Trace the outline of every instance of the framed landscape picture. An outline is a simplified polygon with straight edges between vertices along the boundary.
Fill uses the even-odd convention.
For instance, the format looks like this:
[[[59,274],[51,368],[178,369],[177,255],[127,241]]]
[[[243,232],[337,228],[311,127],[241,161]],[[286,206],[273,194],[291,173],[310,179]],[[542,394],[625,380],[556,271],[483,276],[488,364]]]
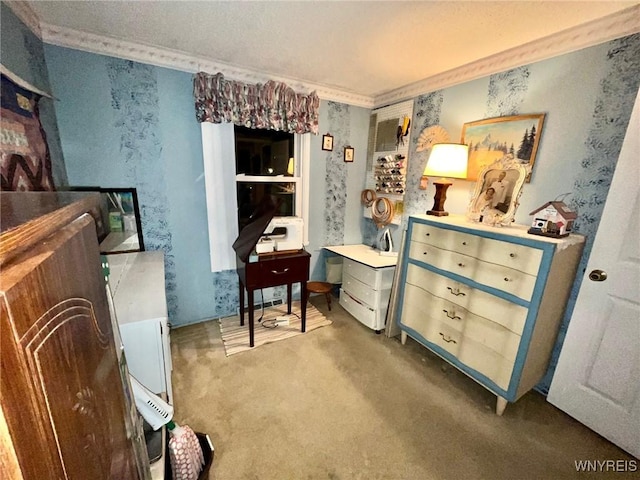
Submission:
[[[461,142],[469,146],[469,156],[467,180],[477,180],[482,169],[506,155],[511,154],[517,162],[525,166],[529,165],[529,173],[532,172],[542,131],[545,114],[530,114],[525,115],[498,117],[466,123],[463,126]],[[531,173],[526,176],[526,184],[530,181]]]

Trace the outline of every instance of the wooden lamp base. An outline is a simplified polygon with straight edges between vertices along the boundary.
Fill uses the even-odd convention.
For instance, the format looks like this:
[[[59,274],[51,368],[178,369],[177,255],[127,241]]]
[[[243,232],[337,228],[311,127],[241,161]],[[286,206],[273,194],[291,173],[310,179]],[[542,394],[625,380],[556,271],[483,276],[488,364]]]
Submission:
[[[443,216],[447,216],[450,214],[444,210],[444,205],[446,198],[446,192],[451,183],[445,179],[440,179],[442,180],[435,181],[434,184],[436,188],[436,192],[434,196],[434,204],[431,210],[426,211],[426,215]]]

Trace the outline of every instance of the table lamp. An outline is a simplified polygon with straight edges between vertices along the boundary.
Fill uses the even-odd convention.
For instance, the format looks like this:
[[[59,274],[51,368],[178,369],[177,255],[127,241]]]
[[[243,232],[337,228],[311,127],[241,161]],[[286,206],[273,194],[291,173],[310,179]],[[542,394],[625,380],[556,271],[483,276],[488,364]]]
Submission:
[[[446,199],[446,192],[451,183],[450,178],[466,178],[467,174],[468,156],[468,146],[464,144],[450,143],[433,144],[430,155],[424,170],[423,176],[434,177],[441,177],[434,182],[436,192],[434,198],[434,205],[432,209],[426,212],[428,215],[443,216],[447,216],[448,212],[444,210],[444,203]]]

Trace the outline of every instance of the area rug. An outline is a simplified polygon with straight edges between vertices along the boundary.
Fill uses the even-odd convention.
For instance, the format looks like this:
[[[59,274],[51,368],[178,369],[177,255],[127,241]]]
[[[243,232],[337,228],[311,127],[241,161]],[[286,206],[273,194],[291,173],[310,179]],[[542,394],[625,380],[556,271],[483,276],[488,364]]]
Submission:
[[[257,322],[262,310],[256,309],[254,313],[254,348],[249,347],[249,337],[248,314],[245,308],[245,326],[240,326],[239,316],[226,317],[219,320],[221,335],[227,356],[246,351],[252,350],[260,346],[293,337],[301,334],[300,301],[293,301],[292,306],[292,313],[288,315],[289,325],[279,325],[274,328],[267,328],[262,325],[273,325],[276,317],[287,315],[287,304],[270,307],[264,310],[264,315],[261,322]],[[333,322],[326,318],[319,310],[307,302],[306,321],[306,333],[321,327],[329,325]]]

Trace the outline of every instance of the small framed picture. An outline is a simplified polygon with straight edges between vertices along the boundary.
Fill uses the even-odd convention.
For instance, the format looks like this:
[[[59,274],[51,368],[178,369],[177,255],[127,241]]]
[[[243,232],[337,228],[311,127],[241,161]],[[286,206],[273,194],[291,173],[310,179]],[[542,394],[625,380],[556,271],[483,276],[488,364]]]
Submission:
[[[322,150],[328,151],[332,151],[333,149],[333,136],[327,133],[328,134],[323,135],[322,140]]]
[[[344,148],[344,161],[347,162],[353,162],[354,158],[354,148],[349,146],[348,146]]]

